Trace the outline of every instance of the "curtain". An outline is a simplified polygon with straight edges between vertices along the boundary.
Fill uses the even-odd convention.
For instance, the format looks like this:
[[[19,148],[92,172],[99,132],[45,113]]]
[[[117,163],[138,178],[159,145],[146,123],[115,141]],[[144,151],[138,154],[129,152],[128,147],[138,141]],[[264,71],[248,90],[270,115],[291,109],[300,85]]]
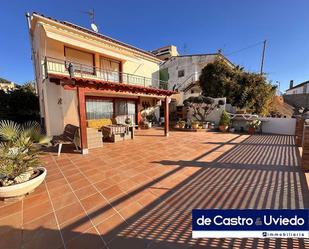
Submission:
[[[116,82],[119,82],[120,78],[120,73],[119,75],[120,67],[120,62],[112,60],[110,60],[106,58],[101,58],[100,65],[101,63],[101,74],[104,80]]]
[[[86,112],[87,120],[95,119],[112,118],[113,116],[113,104],[112,100],[91,99],[90,99],[86,99]]]

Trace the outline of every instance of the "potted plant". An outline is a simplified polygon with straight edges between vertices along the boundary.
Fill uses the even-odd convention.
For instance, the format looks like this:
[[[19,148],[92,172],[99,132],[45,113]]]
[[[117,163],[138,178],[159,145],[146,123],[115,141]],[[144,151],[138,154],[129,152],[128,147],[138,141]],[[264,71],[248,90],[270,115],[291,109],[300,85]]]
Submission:
[[[248,133],[251,135],[255,134],[256,130],[258,129],[261,124],[261,121],[257,119],[253,120],[248,123]]]
[[[49,142],[49,139],[41,134],[41,130],[40,125],[36,122],[29,122],[23,125],[20,125],[12,121],[0,121],[0,199],[16,198],[20,198],[31,192],[42,183],[46,176],[47,171],[41,164],[39,156],[39,145],[44,144]]]
[[[130,117],[127,117],[125,120],[125,124],[132,126],[130,125],[132,125],[132,121]]]
[[[221,117],[219,125],[219,130],[222,132],[226,132],[228,129],[230,122],[230,118],[227,112],[225,111],[223,111]]]
[[[150,113],[146,116],[147,124],[148,122],[148,127],[151,128],[153,123],[155,119],[154,113],[152,112]]]
[[[198,121],[192,121],[192,123],[191,124],[193,129],[198,129],[200,124]]]
[[[186,122],[183,120],[179,120],[176,125],[180,128],[183,129],[185,128]]]

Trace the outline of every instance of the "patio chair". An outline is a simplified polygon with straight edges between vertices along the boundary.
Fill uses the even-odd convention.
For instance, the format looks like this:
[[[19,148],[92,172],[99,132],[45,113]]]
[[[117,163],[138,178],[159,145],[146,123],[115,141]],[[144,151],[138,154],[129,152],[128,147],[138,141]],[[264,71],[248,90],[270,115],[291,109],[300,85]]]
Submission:
[[[79,127],[69,124],[68,123],[65,127],[64,132],[63,134],[57,136],[53,136],[51,142],[53,146],[57,146],[58,144],[58,156],[60,156],[61,151],[63,143],[64,144],[74,144],[76,149],[77,150],[78,150],[77,139],[78,131]]]

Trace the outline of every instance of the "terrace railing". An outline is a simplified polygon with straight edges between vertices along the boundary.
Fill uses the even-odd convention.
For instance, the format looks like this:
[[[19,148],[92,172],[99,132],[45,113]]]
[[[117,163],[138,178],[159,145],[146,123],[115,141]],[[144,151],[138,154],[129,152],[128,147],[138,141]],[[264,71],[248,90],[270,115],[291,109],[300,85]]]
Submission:
[[[43,64],[45,76],[46,78],[48,74],[56,74],[65,75],[71,77],[77,77],[89,79],[100,80],[111,82],[127,84],[136,85],[147,87],[151,87],[156,88],[167,90],[168,88],[168,84],[166,81],[162,81],[158,79],[144,77],[142,76],[117,71],[113,71],[91,66],[86,65],[66,60],[62,60],[50,57],[45,57]]]

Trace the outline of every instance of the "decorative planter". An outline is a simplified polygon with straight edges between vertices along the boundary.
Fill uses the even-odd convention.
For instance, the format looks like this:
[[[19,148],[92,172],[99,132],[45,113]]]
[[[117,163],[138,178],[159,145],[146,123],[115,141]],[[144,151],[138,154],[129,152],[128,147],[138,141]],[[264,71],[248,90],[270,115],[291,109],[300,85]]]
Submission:
[[[47,172],[46,168],[42,167],[35,168],[41,171],[41,173],[37,176],[25,182],[13,185],[8,186],[0,187],[0,197],[1,199],[14,198],[18,197],[20,198],[31,192],[41,184],[44,180],[46,176]]]
[[[248,128],[248,132],[250,135],[254,135],[256,130],[255,128],[250,127]]]
[[[198,129],[199,128],[199,124],[197,123],[193,123],[192,126],[193,129]]]
[[[226,125],[220,125],[219,128],[220,131],[223,132],[227,132],[228,128],[228,126]]]
[[[185,128],[185,124],[179,124],[179,128],[184,129]]]

